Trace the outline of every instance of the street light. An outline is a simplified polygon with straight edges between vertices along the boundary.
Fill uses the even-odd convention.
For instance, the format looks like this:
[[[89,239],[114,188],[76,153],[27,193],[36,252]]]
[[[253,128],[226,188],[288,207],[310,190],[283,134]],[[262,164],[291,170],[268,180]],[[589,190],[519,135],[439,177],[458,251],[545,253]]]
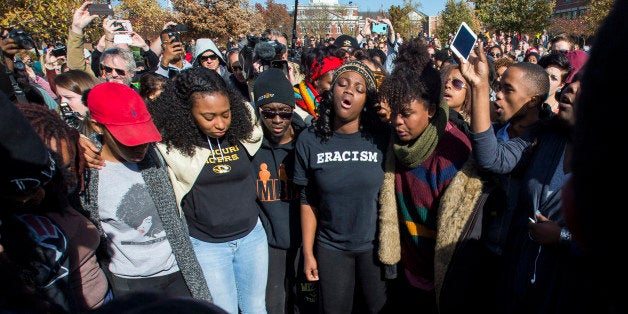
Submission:
[[[297,33],[297,20],[298,4],[298,0],[295,0],[294,10],[293,25],[292,34],[292,38],[291,43],[292,49],[296,49]]]

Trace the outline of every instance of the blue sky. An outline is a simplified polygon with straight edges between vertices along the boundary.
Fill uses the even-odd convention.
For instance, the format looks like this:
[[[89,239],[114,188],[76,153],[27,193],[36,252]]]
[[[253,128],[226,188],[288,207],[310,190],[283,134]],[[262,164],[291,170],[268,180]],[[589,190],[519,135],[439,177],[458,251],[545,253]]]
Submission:
[[[376,11],[380,9],[388,10],[391,5],[403,5],[403,0],[351,0],[353,4],[358,6],[360,11]],[[429,16],[434,16],[439,14],[445,7],[446,0],[428,0],[420,1],[414,0],[413,3],[420,3],[419,11],[423,12]],[[295,3],[295,0],[275,0],[275,3],[286,4],[289,11]],[[266,0],[249,0],[251,4],[256,3],[266,4]],[[309,4],[310,0],[298,0],[299,5]],[[344,5],[348,4],[350,0],[339,0],[339,4]]]

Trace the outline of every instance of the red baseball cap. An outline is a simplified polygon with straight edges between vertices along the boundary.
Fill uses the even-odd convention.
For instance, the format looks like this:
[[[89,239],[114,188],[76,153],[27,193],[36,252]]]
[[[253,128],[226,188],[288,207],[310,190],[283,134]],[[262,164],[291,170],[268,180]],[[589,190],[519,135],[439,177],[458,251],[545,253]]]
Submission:
[[[153,142],[161,141],[162,137],[153,122],[145,103],[141,97],[137,92],[127,85],[115,82],[104,82],[98,84],[90,90],[87,96],[87,105],[91,115],[94,120],[106,126],[107,130],[122,144],[128,146],[135,146]]]

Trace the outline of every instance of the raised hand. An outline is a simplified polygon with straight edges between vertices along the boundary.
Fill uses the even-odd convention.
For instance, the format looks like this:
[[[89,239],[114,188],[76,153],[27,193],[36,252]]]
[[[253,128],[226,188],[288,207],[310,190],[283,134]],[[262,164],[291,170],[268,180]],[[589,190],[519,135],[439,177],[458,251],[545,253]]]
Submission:
[[[87,8],[94,1],[85,1],[79,8],[74,11],[71,27],[72,31],[78,34],[82,34],[84,28],[96,18],[99,16],[97,15],[91,15]]]
[[[489,69],[488,62],[486,56],[483,52],[483,43],[479,41],[477,45],[471,53],[468,62],[460,59],[454,55],[457,61],[460,66],[461,73],[467,82],[472,85],[476,86],[484,84],[489,85]]]

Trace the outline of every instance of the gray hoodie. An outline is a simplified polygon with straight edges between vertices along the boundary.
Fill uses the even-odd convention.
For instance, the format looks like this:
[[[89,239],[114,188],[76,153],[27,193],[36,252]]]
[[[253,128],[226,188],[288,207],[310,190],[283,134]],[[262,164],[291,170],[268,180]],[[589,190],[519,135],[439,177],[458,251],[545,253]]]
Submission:
[[[192,66],[199,66],[198,60],[197,60],[200,55],[209,50],[210,50],[218,56],[220,60],[219,70],[218,73],[226,80],[230,74],[227,69],[226,65],[227,63],[223,55],[212,40],[208,38],[200,38],[196,40],[196,44],[194,49]]]

